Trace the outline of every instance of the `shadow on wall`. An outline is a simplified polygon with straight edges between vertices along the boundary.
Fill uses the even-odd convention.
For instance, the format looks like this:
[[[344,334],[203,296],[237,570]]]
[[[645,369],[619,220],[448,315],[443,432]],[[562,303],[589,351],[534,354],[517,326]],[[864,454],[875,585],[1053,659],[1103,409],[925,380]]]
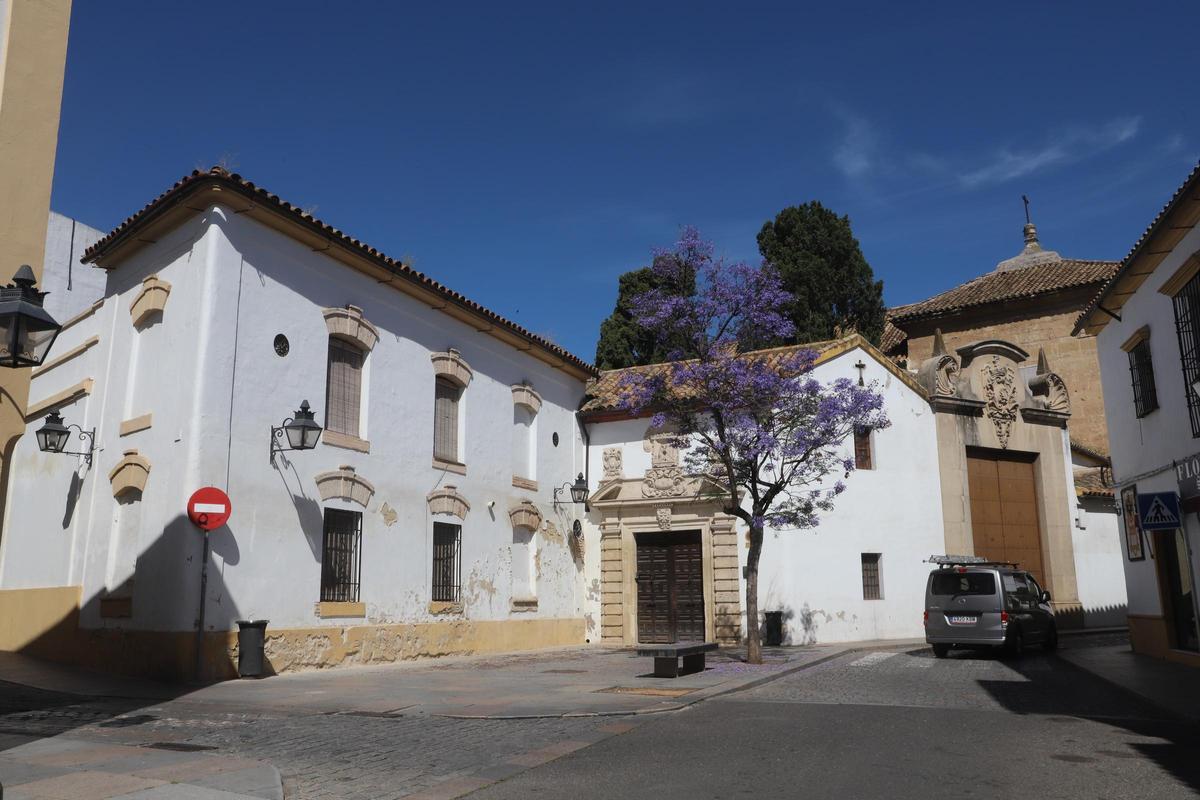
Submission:
[[[180,514],[137,556],[132,576],[117,586],[80,599],[79,606],[67,609],[57,618],[38,625],[42,631],[14,650],[26,655],[112,673],[146,677],[163,681],[198,680],[203,683],[236,677],[236,632],[228,631],[240,613],[211,559],[208,568],[206,617],[201,672],[196,676],[196,632],[203,536],[187,518]],[[226,526],[210,534],[210,548],[228,564],[237,564],[241,556],[234,532]],[[8,590],[0,596],[18,597],[24,590]],[[180,620],[191,620],[191,630],[180,630]],[[98,619],[99,627],[80,627],[81,618],[94,625]],[[13,611],[0,607],[0,613],[9,614]]]
[[[1128,606],[1123,603],[1103,606],[1091,607],[1079,607],[1068,609],[1056,609],[1055,614],[1056,623],[1061,630],[1074,630],[1087,628],[1128,627]]]

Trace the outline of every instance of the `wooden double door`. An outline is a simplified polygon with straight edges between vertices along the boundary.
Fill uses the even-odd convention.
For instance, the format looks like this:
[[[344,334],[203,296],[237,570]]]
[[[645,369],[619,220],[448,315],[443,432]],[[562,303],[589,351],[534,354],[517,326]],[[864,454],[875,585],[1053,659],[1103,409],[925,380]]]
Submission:
[[[1034,462],[1007,454],[988,451],[970,451],[967,458],[972,529],[975,554],[992,560],[1016,562],[1021,568],[1031,572],[1040,584],[1046,585],[1039,520]]]
[[[643,643],[664,643],[705,640],[705,621],[702,544],[699,531],[636,534],[637,566],[637,618],[638,640]]]

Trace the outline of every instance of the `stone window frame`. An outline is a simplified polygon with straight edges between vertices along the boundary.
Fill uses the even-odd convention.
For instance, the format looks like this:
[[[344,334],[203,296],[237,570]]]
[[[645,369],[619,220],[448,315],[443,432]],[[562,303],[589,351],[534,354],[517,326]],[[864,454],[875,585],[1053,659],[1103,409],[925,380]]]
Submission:
[[[361,361],[357,368],[358,388],[358,409],[357,434],[330,429],[330,397],[332,365],[332,341],[326,359],[327,370],[326,389],[325,430],[321,438],[321,444],[366,453],[370,452],[370,443],[364,436],[367,428],[369,388],[370,356],[380,337],[378,329],[365,318],[362,308],[348,303],[345,307],[332,307],[321,309],[330,340],[336,340],[344,347],[348,346],[360,351]]]
[[[153,274],[142,280],[141,288],[132,301],[130,307],[131,322],[135,328],[140,329],[157,314],[161,315],[165,310],[165,306],[172,287],[170,283]]]
[[[529,532],[528,549],[527,557],[529,561],[529,594],[512,593],[509,610],[516,613],[533,612],[538,609],[536,565],[536,537],[543,524],[543,518],[539,509],[531,502],[525,501],[509,510],[509,517],[514,536],[514,545],[517,532],[523,530]],[[510,563],[516,563],[513,547],[510,545]]]
[[[376,490],[372,483],[358,474],[352,465],[340,465],[338,469],[317,474],[314,479],[322,501],[339,500],[355,503],[366,509]]]
[[[537,448],[537,436],[536,427],[537,417],[543,402],[541,396],[527,382],[511,385],[514,409],[519,407],[527,409],[532,417],[528,430],[528,436],[526,456],[528,463],[533,466],[532,472],[536,475]],[[512,476],[512,485],[517,488],[533,491],[537,491],[538,485],[535,477],[514,472]],[[516,424],[514,419],[514,429]]]
[[[447,484],[432,491],[427,494],[427,503],[431,521],[428,526],[429,546],[427,564],[430,568],[430,597],[428,612],[432,615],[461,615],[464,610],[461,593],[461,582],[463,531],[470,506],[466,498],[458,491],[456,486]],[[436,556],[435,548],[438,522],[449,524],[457,527],[457,544],[456,563],[459,598],[455,600],[433,600],[433,567]],[[452,518],[450,520],[438,519],[439,516]]]
[[[466,391],[473,377],[473,371],[457,349],[449,347],[446,351],[431,353],[430,357],[434,374],[434,435],[432,465],[434,469],[466,475],[465,447],[466,429],[465,409]],[[437,448],[438,435],[437,418],[437,404],[438,386],[448,384],[458,388],[458,396],[455,400],[455,457],[451,459],[439,454]]]
[[[112,469],[108,475],[112,489],[113,497],[118,498],[131,491],[136,491],[141,495],[144,491],[148,476],[151,470],[151,462],[136,449],[124,450],[122,459]]]

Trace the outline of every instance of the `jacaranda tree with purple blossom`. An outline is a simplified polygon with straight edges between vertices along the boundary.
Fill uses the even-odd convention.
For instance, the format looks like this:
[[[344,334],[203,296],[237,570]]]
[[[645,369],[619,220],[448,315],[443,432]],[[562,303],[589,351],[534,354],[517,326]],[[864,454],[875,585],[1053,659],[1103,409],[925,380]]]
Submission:
[[[881,429],[889,425],[877,387],[842,378],[825,384],[811,375],[818,354],[810,349],[756,350],[764,344],[793,336],[793,324],[782,314],[793,298],[782,289],[778,274],[768,263],[757,267],[714,257],[713,247],[689,227],[673,249],[654,252],[653,268],[668,286],[685,274],[697,275],[697,291],[692,297],[649,290],[633,304],[636,321],[647,329],[668,334],[679,346],[663,369],[630,371],[621,378],[622,407],[634,414],[652,412],[651,426],[672,433],[690,474],[707,476],[708,491],[723,499],[724,511],[743,520],[750,530],[747,575],[747,642],[749,663],[762,663],[757,589],[760,558],[767,524],[776,529],[808,529],[818,525],[821,512],[829,512],[855,462],[846,456],[846,441],[859,428]]]

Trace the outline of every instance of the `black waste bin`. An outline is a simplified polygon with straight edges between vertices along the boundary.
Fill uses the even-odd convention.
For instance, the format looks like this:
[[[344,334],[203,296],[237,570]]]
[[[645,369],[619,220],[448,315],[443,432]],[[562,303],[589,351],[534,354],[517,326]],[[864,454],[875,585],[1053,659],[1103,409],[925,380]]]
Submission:
[[[264,654],[265,630],[268,624],[268,620],[236,620],[239,626],[238,643],[239,654],[238,661],[238,671],[240,677],[258,677],[263,674],[264,666]]]
[[[764,613],[765,620],[763,634],[763,644],[766,646],[781,646],[783,642],[783,611],[768,611]]]

